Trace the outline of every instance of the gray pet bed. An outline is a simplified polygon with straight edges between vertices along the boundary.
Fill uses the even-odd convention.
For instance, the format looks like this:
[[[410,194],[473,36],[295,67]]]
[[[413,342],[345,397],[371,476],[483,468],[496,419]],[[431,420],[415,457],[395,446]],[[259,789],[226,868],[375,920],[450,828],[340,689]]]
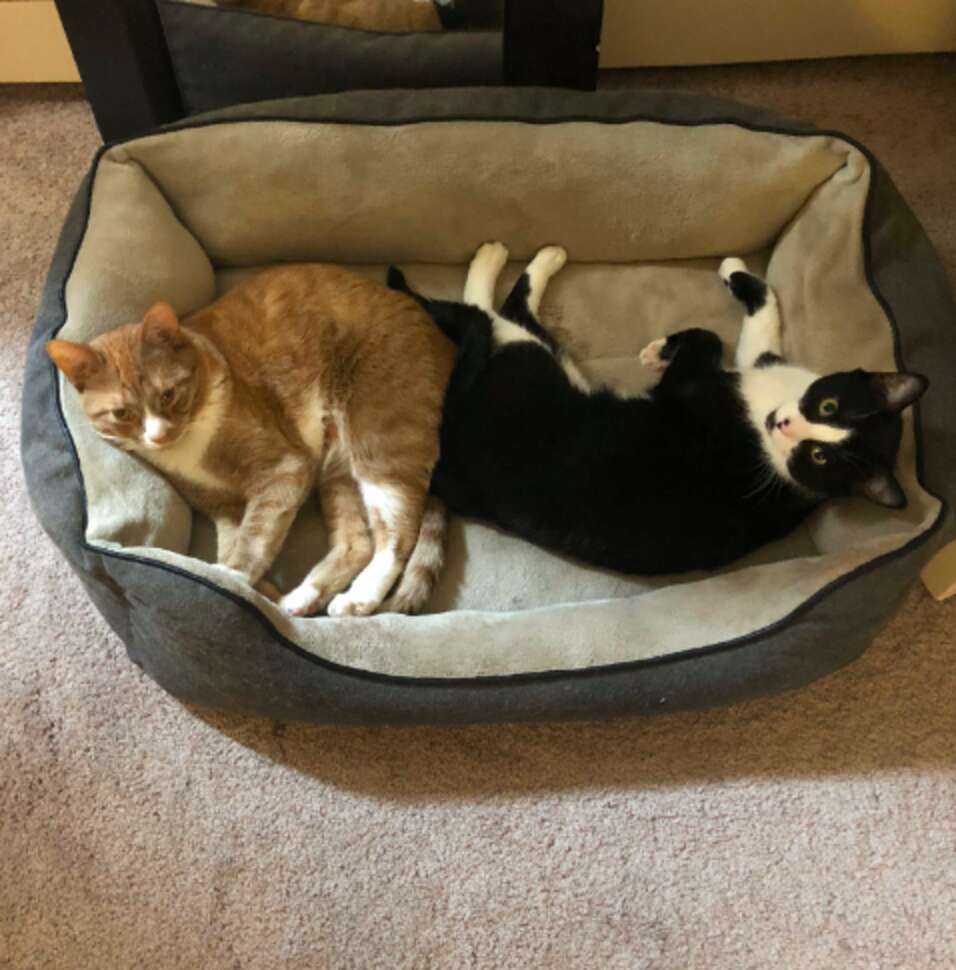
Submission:
[[[803,685],[864,651],[933,550],[952,532],[946,504],[954,489],[956,315],[941,268],[918,223],[869,153],[851,140],[729,103],[681,96],[486,90],[366,93],[271,103],[218,112],[100,152],[61,233],[28,357],[24,410],[24,462],[36,513],[138,665],[184,701],[272,716],[323,721],[475,721],[596,717],[709,706]],[[413,284],[429,293],[457,296],[474,247],[492,237],[506,241],[517,261],[552,240],[567,246],[571,261],[549,290],[544,313],[592,375],[636,391],[646,379],[635,357],[647,340],[692,324],[711,327],[733,342],[740,316],[713,273],[722,255],[743,255],[765,270],[782,299],[788,353],[816,369],[909,367],[930,376],[932,389],[906,421],[899,473],[910,501],[907,510],[891,514],[854,499],[830,503],[799,532],[722,572],[650,580],[606,573],[548,553],[479,523],[454,521],[446,570],[427,616],[382,615],[363,620],[295,619],[215,570],[211,530],[158,475],[95,437],[43,350],[49,337],[81,339],[138,318],[155,299],[168,299],[184,314],[206,303],[252,268],[293,260],[342,261],[378,277],[390,260],[404,266]],[[288,589],[322,553],[325,533],[311,506],[300,517],[272,577]]]

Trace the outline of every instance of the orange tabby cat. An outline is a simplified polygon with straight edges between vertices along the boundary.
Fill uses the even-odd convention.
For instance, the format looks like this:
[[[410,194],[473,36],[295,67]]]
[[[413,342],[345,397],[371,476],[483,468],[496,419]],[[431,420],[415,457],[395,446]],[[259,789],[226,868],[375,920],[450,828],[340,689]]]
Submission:
[[[217,0],[217,5],[302,20],[381,32],[404,32],[437,31],[443,29],[433,0]]]
[[[53,339],[46,345],[52,360],[80,393],[84,410],[100,436],[153,465],[173,483],[189,503],[216,522],[219,563],[252,585],[260,584],[278,554],[297,512],[316,485],[329,534],[330,552],[280,604],[293,615],[308,615],[326,607],[331,616],[366,615],[379,609],[398,577],[402,577],[387,608],[410,613],[423,607],[441,565],[445,509],[426,496],[436,458],[443,395],[453,364],[454,349],[415,301],[343,269],[329,265],[302,264],[266,270],[180,322],[168,303],[153,305],[141,323],[118,327],[85,344]]]

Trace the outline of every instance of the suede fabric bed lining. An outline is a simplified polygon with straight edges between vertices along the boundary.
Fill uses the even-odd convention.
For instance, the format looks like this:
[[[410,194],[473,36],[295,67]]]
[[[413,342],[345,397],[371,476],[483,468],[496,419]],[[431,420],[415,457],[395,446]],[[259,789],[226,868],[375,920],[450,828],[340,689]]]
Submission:
[[[66,288],[68,320],[60,335],[80,340],[137,317],[153,299],[170,299],[182,313],[203,305],[242,275],[234,269],[303,258],[355,263],[374,275],[386,261],[404,262],[414,283],[437,294],[456,295],[472,248],[484,238],[503,238],[522,259],[543,242],[560,240],[573,260],[549,291],[546,314],[594,376],[633,390],[644,379],[634,357],[647,340],[689,324],[712,326],[732,347],[740,317],[713,274],[719,255],[753,253],[782,297],[788,350],[795,360],[826,370],[848,365],[892,369],[894,335],[865,279],[862,243],[869,170],[863,153],[834,137],[767,134],[727,124],[685,127],[654,123],[527,125],[511,122],[446,122],[380,126],[254,122],[203,127],[146,138],[107,151],[97,169],[87,230]],[[153,559],[194,573],[253,600],[281,635],[333,664],[395,676],[465,678],[575,669],[653,659],[748,635],[778,622],[833,581],[871,560],[900,548],[934,522],[940,505],[916,483],[912,427],[907,425],[900,475],[912,502],[907,512],[891,515],[854,501],[830,504],[807,529],[719,575],[647,581],[589,570],[476,523],[455,523],[447,571],[428,617],[381,616],[359,622],[290,619],[207,564],[210,533],[160,477],[97,439],[86,426],[71,390],[61,388],[65,416],[77,449],[88,497],[87,540],[93,547]],[[300,518],[276,572],[285,587],[319,556],[324,539],[319,517],[309,508]]]

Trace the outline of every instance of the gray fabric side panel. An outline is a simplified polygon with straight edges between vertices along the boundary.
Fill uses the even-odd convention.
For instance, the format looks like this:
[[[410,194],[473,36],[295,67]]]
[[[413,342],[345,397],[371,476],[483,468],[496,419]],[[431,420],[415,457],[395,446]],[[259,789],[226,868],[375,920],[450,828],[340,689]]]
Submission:
[[[308,121],[356,122],[366,124],[400,124],[420,120],[495,120],[512,119],[538,123],[578,119],[612,122],[636,118],[658,119],[671,124],[696,124],[718,120],[760,127],[779,127],[795,133],[817,131],[811,124],[789,119],[761,107],[751,106],[720,98],[695,96],[679,92],[626,90],[589,93],[546,88],[459,87],[433,91],[349,91],[336,95],[316,95],[228,107],[167,126],[171,130],[200,122],[265,118]]]
[[[949,509],[944,527],[934,538],[935,547],[948,540],[956,531],[952,509],[956,503],[956,379],[956,304],[944,269],[931,242],[886,172],[875,164],[870,202],[869,225],[871,269],[878,293],[886,300],[896,325],[899,358],[905,367],[929,377],[930,389],[916,406],[919,441],[918,472],[926,488],[945,500]]]
[[[107,573],[100,555],[83,545],[86,517],[85,495],[77,461],[58,407],[56,372],[45,351],[45,342],[54,336],[64,322],[64,287],[86,228],[90,187],[98,162],[98,156],[75,195],[59,239],[41,297],[40,308],[27,354],[21,416],[21,455],[29,496],[39,522],[77,574],[97,608],[127,647],[130,642],[129,607],[122,591]]]
[[[76,569],[85,569],[96,556],[85,552],[82,547],[85,522],[85,497],[71,441],[58,409],[56,372],[45,350],[45,342],[53,337],[64,321],[63,290],[85,229],[90,185],[93,174],[92,169],[78,189],[61,233],[43,290],[37,319],[27,353],[21,416],[21,455],[30,498],[40,523]]]
[[[594,719],[713,707],[803,686],[851,661],[864,651],[912,581],[924,557],[920,548],[887,564],[863,580],[842,586],[775,634],[726,649],[638,666],[598,669],[570,675],[529,677],[483,682],[410,682],[358,675],[315,662],[274,641],[272,633],[248,610],[236,607],[222,595],[190,579],[140,563],[107,557],[106,565],[115,582],[130,589],[149,584],[149,601],[135,599],[127,644],[130,655],[164,688],[185,702],[260,716],[333,723],[471,723],[532,720]],[[869,607],[876,601],[883,606],[878,612]]]
[[[408,34],[383,34],[178,2],[162,2],[160,8],[169,51],[186,110],[191,114],[233,104],[360,88],[439,88],[451,85],[501,84],[502,77],[501,34],[489,31],[462,31]]]

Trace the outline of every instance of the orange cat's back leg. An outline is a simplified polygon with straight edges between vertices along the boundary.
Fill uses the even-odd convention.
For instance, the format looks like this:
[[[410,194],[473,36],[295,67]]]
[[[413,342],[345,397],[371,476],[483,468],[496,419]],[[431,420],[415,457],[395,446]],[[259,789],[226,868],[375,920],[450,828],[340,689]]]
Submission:
[[[369,615],[378,609],[403,571],[415,545],[421,528],[426,496],[424,489],[396,481],[378,481],[359,478],[359,487],[366,509],[373,538],[374,552],[370,562],[355,579],[348,591],[339,594],[329,603],[328,614],[336,617]]]
[[[352,581],[369,563],[373,554],[373,544],[365,518],[363,501],[358,486],[346,468],[320,479],[318,489],[322,512],[329,536],[330,548],[325,557],[314,567],[300,584],[281,599],[280,606],[294,616],[310,616],[326,608],[334,596],[347,588]]]

